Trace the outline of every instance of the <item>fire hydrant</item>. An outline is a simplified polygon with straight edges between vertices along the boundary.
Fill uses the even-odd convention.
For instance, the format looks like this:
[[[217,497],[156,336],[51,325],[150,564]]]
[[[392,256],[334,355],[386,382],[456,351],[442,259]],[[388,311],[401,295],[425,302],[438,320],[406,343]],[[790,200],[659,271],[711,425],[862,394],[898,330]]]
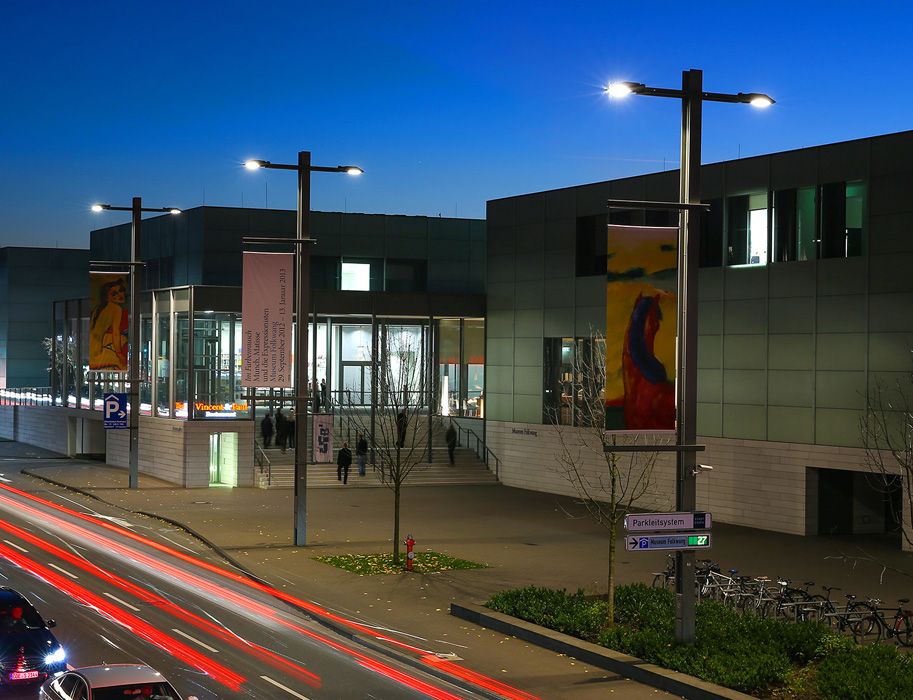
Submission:
[[[408,534],[404,543],[406,546],[407,550],[406,571],[413,572],[413,563],[415,556],[414,548],[415,542],[411,534]]]

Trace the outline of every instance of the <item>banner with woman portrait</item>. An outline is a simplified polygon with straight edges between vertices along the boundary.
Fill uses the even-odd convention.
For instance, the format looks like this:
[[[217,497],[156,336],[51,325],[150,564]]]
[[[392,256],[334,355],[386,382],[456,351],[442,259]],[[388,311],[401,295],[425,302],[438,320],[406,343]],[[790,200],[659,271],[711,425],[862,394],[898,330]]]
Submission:
[[[608,225],[606,304],[606,378],[605,397],[608,429],[635,431],[675,430],[676,331],[677,319],[677,248],[678,228]]]
[[[128,296],[129,286],[129,272],[117,272],[115,273],[90,273],[90,294],[91,308],[89,322],[89,369],[110,372],[128,372],[129,322]]]

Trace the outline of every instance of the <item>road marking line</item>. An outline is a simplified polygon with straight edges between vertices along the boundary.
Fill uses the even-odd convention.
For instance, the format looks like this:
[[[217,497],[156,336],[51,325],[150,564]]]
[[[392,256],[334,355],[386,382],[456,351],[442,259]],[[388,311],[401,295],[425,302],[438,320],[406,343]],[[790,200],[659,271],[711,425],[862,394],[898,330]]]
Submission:
[[[140,612],[140,609],[108,592],[103,591],[102,594],[120,604],[136,612]]]
[[[47,565],[76,580],[78,580],[78,576],[54,564],[49,562]]]
[[[176,628],[172,628],[172,631],[180,635],[204,648],[213,653],[218,653],[219,650],[210,646],[186,633]]]
[[[266,676],[259,676],[264,680],[273,685],[287,692],[293,696],[302,700],[310,700],[307,697],[270,678]]]
[[[8,540],[5,539],[2,541],[20,551],[28,554],[28,550]]]
[[[12,480],[0,476],[0,481],[2,481],[8,483],[12,483]]]

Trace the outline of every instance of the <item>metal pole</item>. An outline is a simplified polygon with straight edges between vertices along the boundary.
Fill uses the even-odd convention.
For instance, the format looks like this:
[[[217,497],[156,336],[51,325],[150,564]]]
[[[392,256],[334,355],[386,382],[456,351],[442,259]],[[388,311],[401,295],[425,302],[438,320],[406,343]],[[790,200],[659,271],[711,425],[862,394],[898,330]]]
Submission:
[[[138,489],[138,471],[139,413],[139,357],[140,351],[139,342],[140,324],[139,301],[142,283],[141,276],[138,272],[138,265],[132,264],[130,269],[129,342],[129,362],[128,366],[129,388],[128,400],[129,406],[129,489]],[[131,262],[136,263],[140,261],[142,202],[141,197],[132,197]]]
[[[309,256],[310,250],[307,245],[301,242],[309,236],[310,184],[311,156],[310,151],[301,151],[298,155],[297,229],[296,236],[299,242],[296,246],[296,312],[295,381],[295,407],[294,508],[295,513],[294,546],[304,546],[307,542],[307,435],[308,407],[304,396],[308,386],[307,363],[308,341]]]
[[[677,374],[677,445],[696,445],[697,365],[698,259],[700,247],[701,212],[685,209],[681,212],[678,257],[679,276],[678,289],[678,328],[679,346]],[[702,92],[702,70],[682,71],[682,109],[680,199],[681,203],[692,204],[700,202]],[[675,635],[678,642],[692,644],[695,639],[695,555],[693,551],[677,552]],[[677,452],[677,473],[676,506],[678,511],[694,511],[696,507],[696,452],[688,450]]]

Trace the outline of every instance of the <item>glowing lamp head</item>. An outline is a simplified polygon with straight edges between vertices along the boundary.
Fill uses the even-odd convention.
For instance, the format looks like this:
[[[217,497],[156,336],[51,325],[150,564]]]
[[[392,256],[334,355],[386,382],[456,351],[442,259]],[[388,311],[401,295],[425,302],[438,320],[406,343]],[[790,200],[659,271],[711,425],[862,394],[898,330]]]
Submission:
[[[177,208],[170,208],[169,213],[173,215],[178,215],[182,213],[182,210]]]
[[[627,81],[617,81],[608,84],[604,90],[607,95],[612,98],[623,98],[635,92],[640,85],[639,84]]]
[[[749,104],[755,108],[764,109],[771,106],[774,102],[769,96],[758,94],[760,95],[755,95],[750,99]]]
[[[346,173],[353,176],[357,176],[364,173],[363,169],[357,166],[342,166],[341,169]]]
[[[255,170],[259,169],[264,166],[264,161],[255,159],[251,159],[244,162],[244,167],[249,170]]]
[[[101,204],[93,204],[91,207],[91,211],[96,213],[101,212],[105,209],[104,208]]]

